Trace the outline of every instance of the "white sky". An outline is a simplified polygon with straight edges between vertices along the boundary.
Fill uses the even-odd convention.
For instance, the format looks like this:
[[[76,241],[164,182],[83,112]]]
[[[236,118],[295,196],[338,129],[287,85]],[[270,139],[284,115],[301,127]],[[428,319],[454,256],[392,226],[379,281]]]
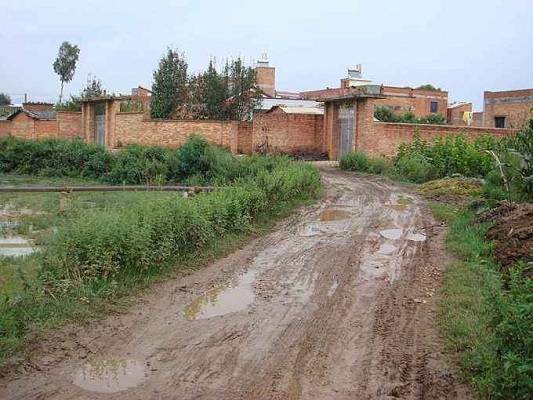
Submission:
[[[412,1],[375,0],[325,1],[244,1],[98,0],[74,1],[52,0],[0,0],[0,41],[2,48],[0,59],[0,91],[10,94],[14,103],[20,103],[27,92],[32,101],[58,101],[59,79],[51,66],[62,41],[66,40],[81,47],[80,59],[73,81],[65,87],[66,94],[77,94],[83,88],[89,74],[97,75],[109,92],[126,93],[138,85],[149,86],[159,59],[171,44],[185,52],[190,71],[195,72],[205,69],[211,55],[220,59],[240,56],[250,62],[267,51],[272,65],[276,67],[277,89],[299,91],[338,86],[348,67],[363,63],[363,76],[376,82],[400,86],[416,86],[429,83],[449,91],[449,101],[473,101],[476,110],[482,110],[483,91],[533,88],[533,0],[442,1],[438,0]]]

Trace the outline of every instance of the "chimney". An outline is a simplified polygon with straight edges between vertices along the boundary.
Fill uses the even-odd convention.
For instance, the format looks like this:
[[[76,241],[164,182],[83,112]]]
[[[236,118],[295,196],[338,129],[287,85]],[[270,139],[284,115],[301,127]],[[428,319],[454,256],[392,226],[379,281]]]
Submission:
[[[26,93],[24,93],[24,103],[28,103],[28,94]]]
[[[257,61],[256,65],[255,70],[257,74],[257,84],[268,97],[275,98],[275,68],[270,66],[268,59],[268,55],[266,52],[262,54],[261,59]]]
[[[348,74],[347,78],[341,79],[341,88],[346,89],[352,87],[362,86],[370,84],[373,81],[362,78],[362,64],[356,64],[355,67],[348,69]]]

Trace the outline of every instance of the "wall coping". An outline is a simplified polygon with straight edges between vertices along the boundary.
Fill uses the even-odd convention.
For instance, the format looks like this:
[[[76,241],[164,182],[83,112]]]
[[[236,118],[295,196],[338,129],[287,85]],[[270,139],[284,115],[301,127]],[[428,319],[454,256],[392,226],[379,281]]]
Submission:
[[[181,119],[154,119],[148,118],[142,122],[162,122],[175,123],[179,122],[184,123],[195,123],[199,124],[202,123],[223,124],[246,123],[252,124],[252,121],[248,121],[226,120],[203,120]],[[116,115],[144,115],[144,113],[132,112],[117,112]]]
[[[488,130],[493,131],[495,130],[503,132],[507,131],[510,132],[518,132],[520,129],[510,128],[504,128],[484,127],[480,127],[457,125],[430,124],[399,123],[375,121],[372,123],[384,125],[399,126],[422,127],[441,128],[445,129],[449,128],[450,129],[458,129],[475,130],[486,131]]]

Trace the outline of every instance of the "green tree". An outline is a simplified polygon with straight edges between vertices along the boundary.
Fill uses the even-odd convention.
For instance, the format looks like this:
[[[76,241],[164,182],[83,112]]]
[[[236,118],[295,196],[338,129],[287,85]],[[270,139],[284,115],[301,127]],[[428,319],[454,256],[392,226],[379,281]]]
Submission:
[[[251,119],[253,110],[261,104],[262,98],[262,92],[257,83],[257,76],[256,72],[253,68],[244,66],[242,59],[238,58],[230,63],[226,63],[224,75],[225,84],[228,89],[227,110],[226,115],[227,119],[244,121]]]
[[[430,84],[424,84],[414,89],[420,90],[437,91],[441,91],[441,88],[436,87]]]
[[[82,89],[79,95],[71,95],[69,100],[63,103],[56,103],[56,109],[62,111],[81,111],[81,104],[82,100],[102,96],[105,90],[104,89],[101,80],[94,76],[89,75],[85,88]]]
[[[53,68],[55,72],[60,76],[61,86],[59,98],[59,104],[61,104],[62,100],[64,84],[66,82],[67,83],[71,81],[74,75],[79,56],[80,51],[77,45],[73,45],[66,41],[64,41],[61,45],[59,49],[58,55],[53,64]]]
[[[188,66],[183,54],[172,48],[168,48],[167,54],[159,61],[158,69],[153,72],[153,80],[151,104],[151,118],[159,119],[171,118],[178,106],[183,104],[187,94],[187,82],[188,84],[187,69]]]
[[[105,90],[104,89],[101,80],[95,76],[89,75],[86,86],[82,91],[81,96],[84,100],[85,99],[93,98],[102,96]]]
[[[11,100],[10,96],[6,93],[4,93],[0,92],[0,105],[9,105],[11,104]]]

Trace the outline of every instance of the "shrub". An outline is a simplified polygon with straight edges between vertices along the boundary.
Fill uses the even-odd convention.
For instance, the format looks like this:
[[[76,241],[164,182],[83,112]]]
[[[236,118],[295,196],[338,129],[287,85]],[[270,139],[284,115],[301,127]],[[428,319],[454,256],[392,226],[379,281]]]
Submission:
[[[435,176],[433,168],[429,161],[425,159],[422,155],[414,154],[415,155],[402,157],[396,159],[394,164],[396,173],[399,178],[405,180],[417,183],[421,183],[435,178]]]
[[[370,165],[369,160],[366,154],[362,152],[350,152],[348,153],[342,154],[339,160],[339,164],[342,169],[356,171],[367,171]]]

